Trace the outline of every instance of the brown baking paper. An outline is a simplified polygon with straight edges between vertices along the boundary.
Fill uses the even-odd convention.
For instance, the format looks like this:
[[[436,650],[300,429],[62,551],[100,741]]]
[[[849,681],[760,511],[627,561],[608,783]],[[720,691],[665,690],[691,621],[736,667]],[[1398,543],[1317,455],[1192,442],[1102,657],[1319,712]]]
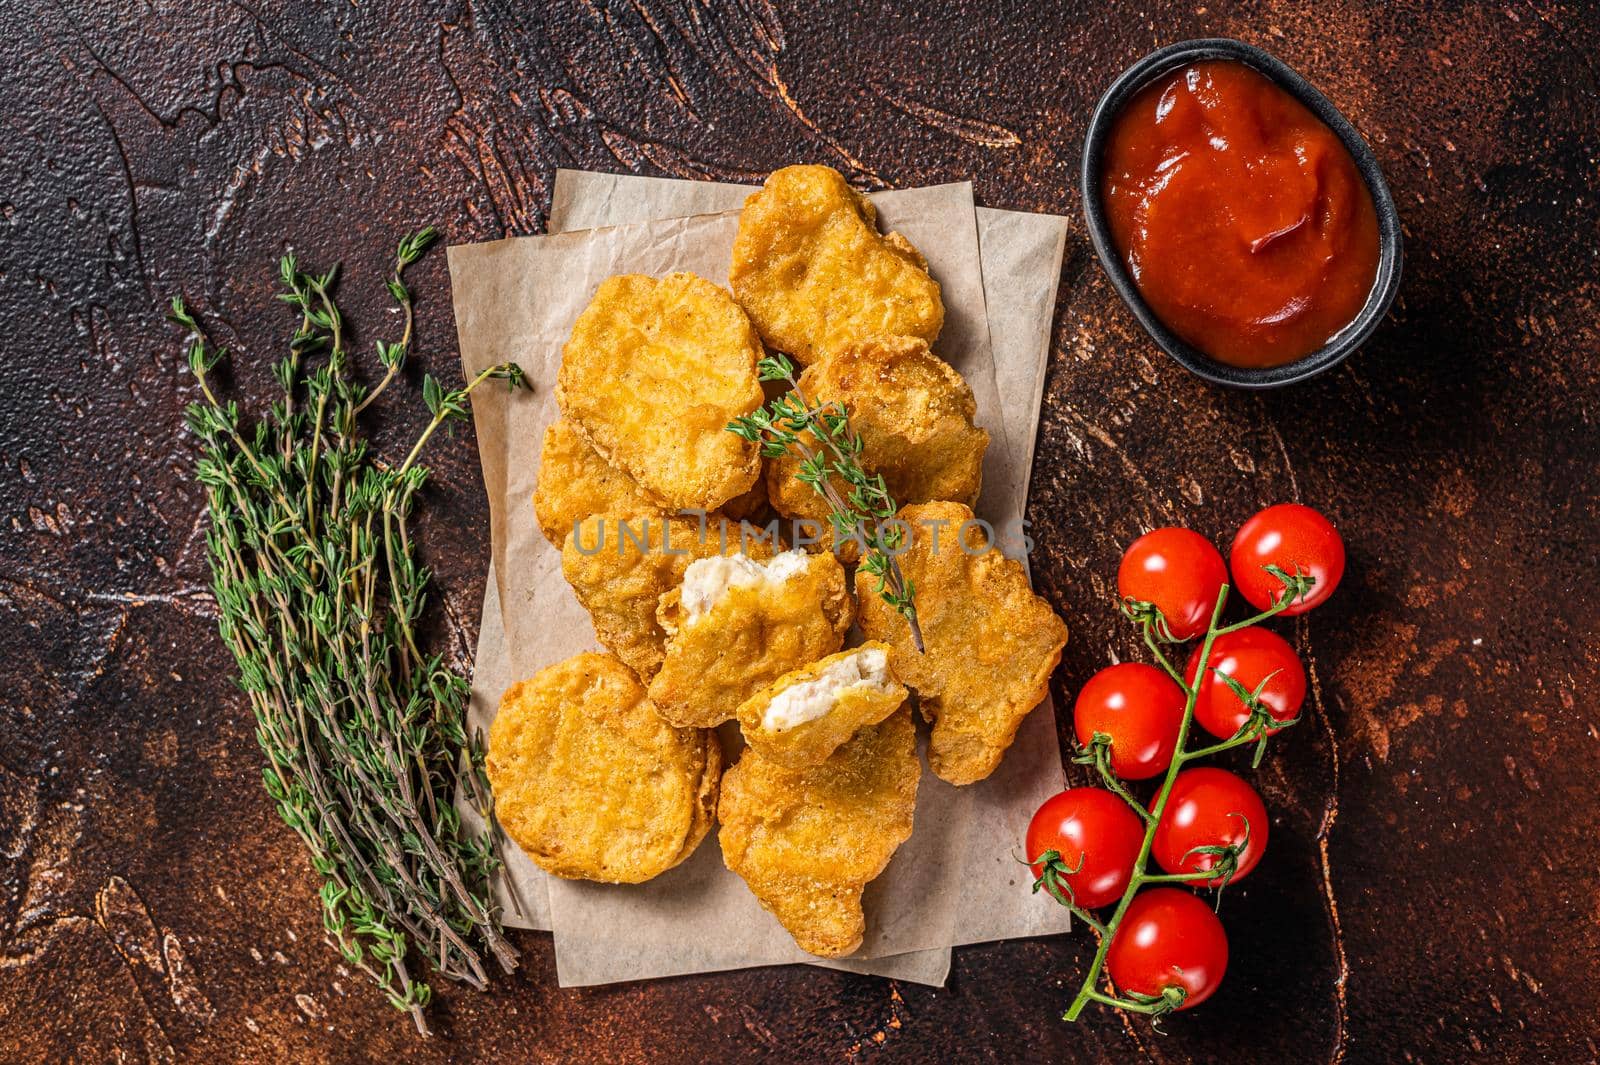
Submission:
[[[522,676],[592,643],[588,623],[559,576],[558,557],[537,533],[528,504],[542,427],[554,413],[549,391],[565,332],[601,278],[623,270],[658,273],[687,268],[722,282],[735,219],[699,216],[587,234],[513,240],[450,253],[464,360],[470,372],[505,358],[517,359],[543,389],[530,399],[488,394],[474,406],[495,523],[495,555],[501,574],[526,573],[526,578],[502,579],[511,676]],[[993,435],[980,514],[1000,522],[1021,513],[1064,226],[1060,220],[985,211],[984,250],[995,262],[978,267],[976,224],[952,224],[951,218],[973,219],[968,186],[875,196],[887,227],[899,229],[924,251],[944,287],[950,320],[938,349],[973,383],[981,418]],[[915,962],[924,972],[897,975],[940,981],[948,944],[1062,930],[1064,911],[1032,904],[1010,860],[1021,827],[1037,802],[1060,785],[1062,776],[1051,714],[1036,712],[996,778],[972,788],[958,790],[926,776],[914,835],[868,892],[869,938],[852,967],[877,972]],[[641,888],[615,888],[550,880],[550,904],[562,984],[579,984],[808,959],[721,864],[712,839],[685,866]],[[560,173],[551,226],[570,226],[738,204],[748,190],[728,186]],[[516,853],[508,865],[524,911],[506,910],[509,921],[538,923],[538,870]],[[995,333],[1006,356],[1001,373],[990,353],[983,290],[1016,304],[1016,317]],[[493,655],[482,655],[474,718],[491,714],[502,680],[481,676]],[[919,955],[883,957],[919,948],[937,962],[937,975]]]

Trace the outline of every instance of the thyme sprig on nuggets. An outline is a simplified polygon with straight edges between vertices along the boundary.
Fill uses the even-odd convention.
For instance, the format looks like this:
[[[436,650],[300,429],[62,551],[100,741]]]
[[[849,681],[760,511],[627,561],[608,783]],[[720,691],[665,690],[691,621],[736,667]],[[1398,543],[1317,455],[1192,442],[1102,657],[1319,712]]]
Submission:
[[[401,337],[375,346],[385,375],[371,390],[353,379],[343,319],[331,293],[336,271],[305,273],[290,254],[280,261],[281,299],[298,312],[299,323],[273,373],[283,395],[255,425],[247,425],[237,402],[217,399],[210,373],[224,357],[180,299],[173,299],[170,317],[190,335],[187,361],[204,399],[188,407],[186,420],[203,446],[196,477],[206,490],[209,518],[207,542],[220,628],[256,717],[265,786],[284,821],[302,838],[320,878],[324,926],[346,962],[367,974],[425,1035],[430,986],[409,967],[412,953],[426,956],[437,973],[482,989],[489,955],[508,973],[518,960],[502,934],[486,886],[499,864],[491,834],[467,831],[452,803],[459,786],[492,825],[481,738],[468,736],[463,718],[469,684],[418,644],[415,628],[425,603],[429,571],[417,562],[406,522],[428,472],[416,463],[422,447],[442,424],[465,415],[466,396],[491,378],[522,385],[523,373],[514,363],[496,366],[454,390],[425,375],[422,390],[432,418],[405,459],[395,466],[373,455],[357,432],[356,416],[396,379],[412,346],[412,299],[402,275],[434,239],[428,228],[401,242],[387,286],[404,317]]]
[[[837,401],[810,405],[796,380],[793,364],[781,352],[759,360],[757,367],[761,381],[786,381],[791,390],[753,413],[734,420],[727,427],[730,432],[759,445],[764,457],[778,458],[793,450],[802,460],[795,478],[821,495],[828,503],[835,542],[853,538],[861,547],[860,569],[876,579],[876,593],[906,619],[914,646],[920,651],[925,648],[915,606],[913,582],[903,574],[896,559],[904,544],[906,527],[895,519],[898,507],[880,474],[868,475],[860,462],[865,443],[850,427],[846,407]]]

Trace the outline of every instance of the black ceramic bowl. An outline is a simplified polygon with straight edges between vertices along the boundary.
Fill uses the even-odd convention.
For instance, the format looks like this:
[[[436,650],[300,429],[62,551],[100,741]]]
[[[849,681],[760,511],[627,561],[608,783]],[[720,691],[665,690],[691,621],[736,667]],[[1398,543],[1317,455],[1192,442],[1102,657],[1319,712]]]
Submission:
[[[1103,94],[1090,120],[1082,162],[1081,187],[1086,223],[1099,260],[1120,295],[1155,342],[1182,366],[1212,383],[1252,389],[1273,388],[1304,380],[1337,365],[1369,338],[1387,312],[1399,287],[1402,262],[1402,239],[1398,213],[1375,156],[1359,134],[1330,101],[1309,82],[1269,53],[1238,40],[1220,38],[1183,41],[1149,54],[1122,73]],[[1214,360],[1167,329],[1145,302],[1113,244],[1100,197],[1100,167],[1106,139],[1114,119],[1133,95],[1157,78],[1193,61],[1234,60],[1255,69],[1297,99],[1333,131],[1351,155],[1371,194],[1379,226],[1380,258],[1372,290],[1357,317],[1319,349],[1291,363],[1269,368],[1239,368]]]

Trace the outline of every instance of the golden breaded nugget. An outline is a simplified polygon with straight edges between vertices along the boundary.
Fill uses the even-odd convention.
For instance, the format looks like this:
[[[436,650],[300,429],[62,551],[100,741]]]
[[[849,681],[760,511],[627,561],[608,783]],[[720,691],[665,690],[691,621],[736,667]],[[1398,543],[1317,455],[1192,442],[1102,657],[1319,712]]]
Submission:
[[[879,235],[874,206],[836,171],[823,165],[785,167],[771,174],[762,189],[748,197],[742,210],[729,274],[730,285],[767,345],[790,354],[804,366],[847,344],[878,334],[912,335],[932,344],[941,330],[945,314],[938,283],[929,276],[924,257],[899,234]]]
[[[955,370],[932,353],[925,342],[913,337],[880,336],[853,343],[807,368],[797,380],[808,403],[837,402],[844,404],[850,427],[864,442],[859,464],[870,474],[881,474],[891,496],[900,505],[938,501],[975,504],[981,487],[983,461],[990,435],[973,424],[976,407],[972,390]],[[785,517],[811,519],[823,533],[823,542],[831,542],[828,504],[813,488],[797,480],[801,459],[794,451],[768,462],[768,489],[773,507]],[[815,447],[815,438],[805,434],[808,444]],[[854,550],[844,553],[847,560],[855,558]],[[843,493],[849,490],[834,478]]]
[[[786,674],[739,706],[736,716],[747,744],[769,761],[786,768],[798,769],[819,764],[863,728],[875,725],[901,706],[908,693],[891,672],[891,648],[886,644],[872,642],[838,653]]]
[[[672,273],[659,280],[644,275],[617,275],[602,282],[587,308],[579,316],[564,348],[556,393],[562,412],[607,461],[627,473],[644,491],[668,508],[714,509],[751,489],[761,470],[757,446],[725,430],[729,422],[756,409],[764,401],[756,370],[762,347],[747,317],[725,290],[691,273]]]
[[[537,520],[547,540],[559,549],[581,520],[596,514],[659,515],[666,512],[623,471],[610,465],[566,420],[557,420],[547,427],[543,443],[538,481],[533,501]]]
[[[975,526],[962,533],[963,524],[973,518],[972,510],[959,503],[940,502],[903,507],[897,516],[911,528],[911,545],[898,559],[903,575],[913,583],[915,605],[926,653],[916,652],[905,619],[874,593],[875,579],[859,571],[855,580],[861,601],[860,626],[867,637],[893,645],[897,675],[916,692],[923,716],[934,723],[929,744],[929,765],[938,776],[952,784],[968,784],[985,778],[996,768],[1025,716],[1047,696],[1049,680],[1067,640],[1067,627],[1049,604],[1032,592],[1019,562],[1005,558]]]
[[[741,540],[739,523],[723,523],[719,515],[710,515],[704,523],[693,517],[678,516],[598,514],[584,519],[565,539],[562,550],[562,571],[581,605],[589,612],[599,641],[648,683],[661,665],[666,638],[655,613],[662,595],[678,587],[690,562],[698,559],[744,549],[760,558],[770,553],[770,545],[759,539]]]
[[[582,652],[508,688],[490,730],[486,763],[498,818],[509,836],[543,869],[556,876],[613,883],[637,883],[651,878],[682,862],[707,834],[714,813],[723,758],[714,732],[672,727],[658,716],[633,672],[610,655]]]
[[[719,838],[726,866],[744,879],[763,906],[777,918],[802,949],[827,958],[851,953],[862,943],[866,926],[861,900],[863,888],[883,871],[897,847],[911,835],[920,769],[910,708],[905,706],[878,724],[864,729],[818,766],[786,770],[750,748],[725,775],[718,810]]]
[[[838,650],[853,619],[853,606],[842,567],[832,555],[790,550],[763,563],[740,554],[695,561],[685,569],[682,585],[661,597],[657,617],[667,636],[664,658],[650,685],[651,699],[667,720],[681,726],[710,727],[732,718],[742,702],[788,672]]]
[[[750,489],[741,495],[727,501],[720,509],[722,514],[733,521],[746,521],[756,526],[761,526],[773,516],[768,497],[765,473],[756,480]]]

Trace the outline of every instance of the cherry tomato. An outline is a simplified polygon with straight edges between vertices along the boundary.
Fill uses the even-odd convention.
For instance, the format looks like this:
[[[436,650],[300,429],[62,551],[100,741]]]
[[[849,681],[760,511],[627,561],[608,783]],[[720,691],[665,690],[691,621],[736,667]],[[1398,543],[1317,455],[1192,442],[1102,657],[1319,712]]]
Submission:
[[[1183,1010],[1198,1005],[1213,994],[1222,981],[1228,961],[1228,942],[1220,920],[1205,902],[1186,890],[1163,886],[1140,893],[1131,902],[1113,938],[1106,957],[1106,969],[1119,990],[1158,997],[1167,986],[1183,987],[1187,995],[1178,1009]]]
[[[1209,541],[1188,529],[1170,527],[1157,529],[1138,538],[1126,550],[1118,570],[1118,588],[1120,597],[1151,603],[1159,609],[1165,618],[1172,636],[1179,640],[1188,640],[1203,634],[1207,629],[1221,589],[1228,577],[1221,555]]]
[[[1232,846],[1244,843],[1231,881],[1241,880],[1257,865],[1265,849],[1269,830],[1267,810],[1258,794],[1247,782],[1230,772],[1218,768],[1198,767],[1181,771],[1175,779],[1153,839],[1152,854],[1163,869],[1170,873],[1198,872],[1213,869],[1219,860],[1215,855],[1190,853],[1195,847]]]
[[[1092,909],[1118,901],[1126,889],[1143,843],[1144,825],[1124,800],[1104,789],[1089,787],[1067,789],[1047,799],[1033,816],[1026,834],[1026,853],[1031,862],[1050,850],[1058,851],[1066,868],[1079,870],[1061,877],[1079,906]],[[1037,862],[1033,867],[1036,879],[1044,872]]]
[[[1298,571],[1316,578],[1311,590],[1282,611],[1283,616],[1301,615],[1328,600],[1345,572],[1345,546],[1332,524],[1316,510],[1294,502],[1270,506],[1251,517],[1238,531],[1232,543],[1229,562],[1235,586],[1243,597],[1260,611],[1269,608],[1283,590],[1283,584],[1263,567],[1274,565],[1291,575]]]
[[[1266,680],[1259,697],[1275,721],[1286,721],[1297,717],[1307,691],[1306,673],[1292,647],[1280,636],[1257,625],[1215,637],[1195,705],[1194,719],[1211,734],[1221,739],[1232,738],[1247,721],[1250,709],[1215,673],[1226,673],[1252,694]],[[1194,686],[1200,654],[1198,646],[1191,654],[1186,667],[1186,681]],[[1272,727],[1269,734],[1280,730]]]
[[[1162,670],[1146,664],[1127,662],[1098,671],[1084,686],[1077,697],[1074,712],[1075,729],[1079,743],[1087,747],[1097,732],[1111,737],[1110,765],[1119,778],[1135,780],[1147,779],[1167,771],[1174,752],[1186,700],[1184,690]]]

